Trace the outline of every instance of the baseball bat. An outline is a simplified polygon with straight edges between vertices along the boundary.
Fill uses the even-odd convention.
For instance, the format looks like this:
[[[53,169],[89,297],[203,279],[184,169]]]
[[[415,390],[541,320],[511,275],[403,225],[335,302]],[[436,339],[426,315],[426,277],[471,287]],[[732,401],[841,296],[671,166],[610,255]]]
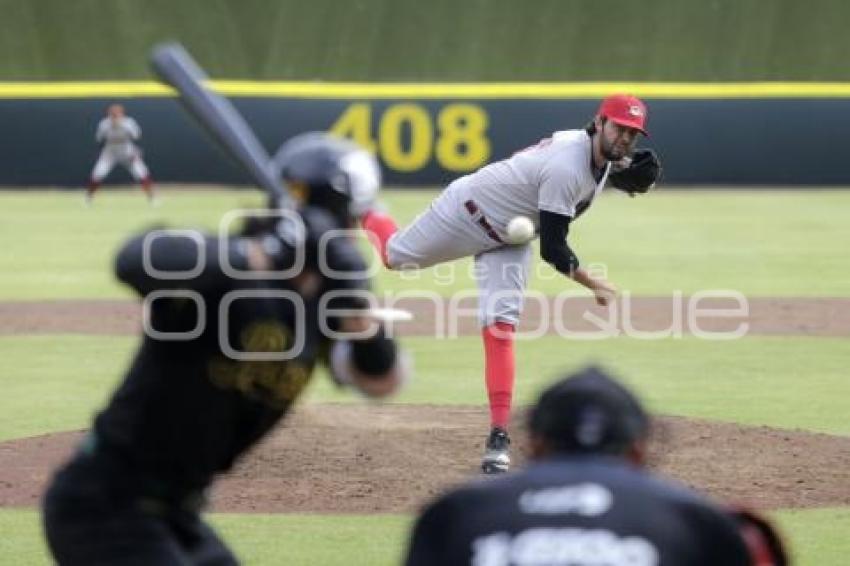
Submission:
[[[156,46],[151,53],[151,66],[158,78],[176,90],[184,107],[196,121],[249,175],[252,181],[269,195],[272,206],[292,208],[292,200],[275,174],[268,154],[252,130],[230,101],[205,86],[208,76],[180,43],[165,43]]]

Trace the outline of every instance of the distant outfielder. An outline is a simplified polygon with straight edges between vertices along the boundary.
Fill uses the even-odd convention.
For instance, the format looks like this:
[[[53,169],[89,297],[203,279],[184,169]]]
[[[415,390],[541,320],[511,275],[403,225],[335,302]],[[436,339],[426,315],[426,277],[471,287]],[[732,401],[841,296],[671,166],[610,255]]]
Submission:
[[[119,104],[112,104],[108,109],[108,115],[99,122],[96,133],[95,139],[102,147],[99,157],[93,169],[86,194],[86,205],[91,204],[95,193],[103,180],[112,170],[116,164],[120,164],[128,170],[136,181],[141,183],[142,188],[151,203],[155,203],[155,197],[152,180],[148,168],[142,158],[141,150],[136,143],[141,137],[141,130],[137,122],[131,117],[125,115],[124,107]]]
[[[634,96],[616,95],[605,98],[592,122],[584,129],[556,132],[536,145],[452,182],[413,224],[400,231],[391,216],[375,210],[364,216],[362,226],[373,235],[385,265],[391,269],[422,268],[468,256],[474,256],[479,290],[479,315],[485,354],[485,378],[491,414],[491,428],[481,469],[486,473],[506,472],[510,466],[508,428],[515,373],[513,334],[520,318],[531,248],[526,238],[539,234],[542,258],[563,274],[592,291],[599,305],[608,305],[616,295],[616,288],[604,279],[588,274],[566,242],[569,225],[589,207],[608,181],[630,194],[647,192],[660,177],[661,165],[652,149],[634,149],[639,134],[646,134],[646,105]]]

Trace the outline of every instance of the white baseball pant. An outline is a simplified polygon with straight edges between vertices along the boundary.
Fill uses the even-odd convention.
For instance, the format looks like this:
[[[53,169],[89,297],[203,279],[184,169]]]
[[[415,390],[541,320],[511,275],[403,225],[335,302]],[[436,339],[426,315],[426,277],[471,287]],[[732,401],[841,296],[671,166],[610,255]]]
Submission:
[[[434,201],[427,210],[418,216],[412,224],[400,230],[389,239],[387,246],[387,258],[390,268],[400,270],[426,268],[441,263],[474,255],[476,279],[479,291],[479,322],[483,328],[499,321],[517,325],[522,311],[524,291],[526,286],[531,253],[531,244],[509,245],[494,240],[478,222],[480,215],[473,216],[464,205],[454,185],[450,185]]]
[[[101,153],[94,167],[91,175],[92,179],[98,182],[102,181],[111,171],[117,163],[125,167],[131,174],[136,181],[140,181],[149,176],[148,169],[136,150],[128,152],[124,151],[118,152],[105,148]]]

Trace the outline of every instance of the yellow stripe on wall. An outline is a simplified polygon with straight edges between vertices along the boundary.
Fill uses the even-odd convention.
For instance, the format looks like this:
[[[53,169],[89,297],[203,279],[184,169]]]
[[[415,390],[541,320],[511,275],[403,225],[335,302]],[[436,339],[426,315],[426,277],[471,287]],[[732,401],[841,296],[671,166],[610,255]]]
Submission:
[[[568,99],[599,98],[615,92],[628,92],[642,97],[659,99],[730,98],[850,98],[850,83],[752,82],[720,83],[632,83],[628,82],[528,83],[332,83],[310,82],[268,82],[216,80],[209,83],[215,90],[227,96],[242,97],[345,99],[430,99],[435,98],[468,99]],[[0,98],[142,98],[175,96],[171,89],[155,82],[9,82],[0,84]]]
[[[30,83],[10,83],[0,83],[0,98],[82,98],[105,97],[153,97],[174,96],[174,92],[169,88],[153,82],[52,82]]]

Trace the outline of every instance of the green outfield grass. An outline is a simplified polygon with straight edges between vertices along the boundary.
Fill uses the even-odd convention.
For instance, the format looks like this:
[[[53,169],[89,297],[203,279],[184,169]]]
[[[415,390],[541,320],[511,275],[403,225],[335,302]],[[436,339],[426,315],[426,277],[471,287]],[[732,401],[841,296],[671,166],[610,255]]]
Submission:
[[[585,265],[605,264],[611,279],[623,289],[639,294],[666,295],[677,289],[687,293],[708,289],[734,289],[749,295],[777,296],[800,295],[804,296],[847,295],[850,291],[850,278],[846,277],[844,245],[850,240],[850,225],[844,220],[845,212],[842,207],[850,206],[850,192],[661,191],[632,199],[610,188],[601,200],[571,228],[571,245]],[[421,276],[390,274],[382,279],[386,287],[394,290],[424,287],[449,292],[461,288],[474,288],[474,283],[464,276],[452,285],[442,285],[451,269],[444,266],[428,270]],[[387,200],[403,226],[426,208],[430,194],[396,192],[389,194]],[[571,283],[539,262],[532,270],[531,288],[547,294],[575,288]],[[466,275],[470,271],[464,262],[458,262],[456,273]]]
[[[390,566],[398,564],[406,545],[406,537],[412,518],[405,515],[381,515],[359,516],[211,514],[210,521],[240,559],[245,566],[283,564],[302,565]],[[0,530],[5,534],[0,539],[0,556],[26,566],[50,563],[43,538],[39,514],[33,510],[0,508]]]
[[[850,278],[846,277],[846,242],[850,241],[850,224],[844,219],[850,206],[850,191],[662,191],[632,200],[613,190],[572,228],[571,243],[585,265],[604,263],[612,280],[625,290],[638,294],[667,295],[678,289],[686,293],[709,289],[734,289],[753,296],[845,296],[850,294]],[[0,239],[15,243],[0,250],[0,300],[23,299],[129,297],[110,275],[114,251],[129,234],[156,223],[177,227],[216,227],[221,216],[231,208],[260,206],[263,198],[254,191],[184,189],[165,191],[162,207],[150,209],[139,191],[122,190],[104,191],[90,210],[82,205],[82,192],[0,192]],[[470,277],[468,259],[419,272],[401,274],[379,271],[378,288],[391,291],[429,290],[444,294],[476,287]],[[436,191],[387,191],[384,198],[402,225],[409,223],[432,199]],[[531,289],[549,294],[578,288],[537,260],[532,270]]]
[[[362,516],[273,515],[212,514],[210,520],[246,566],[287,563],[329,566],[395,566],[406,549],[408,532],[412,520],[409,516],[387,515]],[[798,566],[840,566],[850,551],[850,540],[845,536],[850,521],[850,510],[843,508],[836,509],[780,510],[770,514],[785,532]],[[25,565],[49,563],[41,532],[39,517],[34,510],[0,509],[0,530],[5,534],[0,539],[0,555]]]
[[[561,371],[595,361],[619,371],[658,412],[850,435],[850,397],[846,393],[846,360],[850,358],[850,342],[841,338],[780,338],[756,337],[726,343],[693,339],[654,341],[622,339],[588,342],[565,341],[555,336],[518,344],[517,402],[530,403],[541,388]],[[72,336],[0,338],[0,356],[7,368],[0,376],[0,440],[88,426],[92,413],[101,405],[135,349],[136,339]],[[445,340],[426,338],[404,339],[417,363],[416,379],[395,402],[479,405],[485,400],[480,339],[474,336]],[[356,396],[337,391],[324,376],[317,376],[306,398],[311,402],[359,402]]]
[[[140,190],[108,190],[98,195],[94,207],[86,208],[83,204],[83,191],[65,192],[0,192],[0,239],[16,244],[4,246],[0,254],[0,268],[5,274],[0,283],[0,299],[22,299],[124,297],[130,295],[114,280],[112,269],[113,253],[127,236],[145,227],[164,224],[175,227],[216,227],[223,214],[233,208],[252,208],[262,204],[262,197],[256,191],[173,191],[168,194],[162,207],[150,208]]]

